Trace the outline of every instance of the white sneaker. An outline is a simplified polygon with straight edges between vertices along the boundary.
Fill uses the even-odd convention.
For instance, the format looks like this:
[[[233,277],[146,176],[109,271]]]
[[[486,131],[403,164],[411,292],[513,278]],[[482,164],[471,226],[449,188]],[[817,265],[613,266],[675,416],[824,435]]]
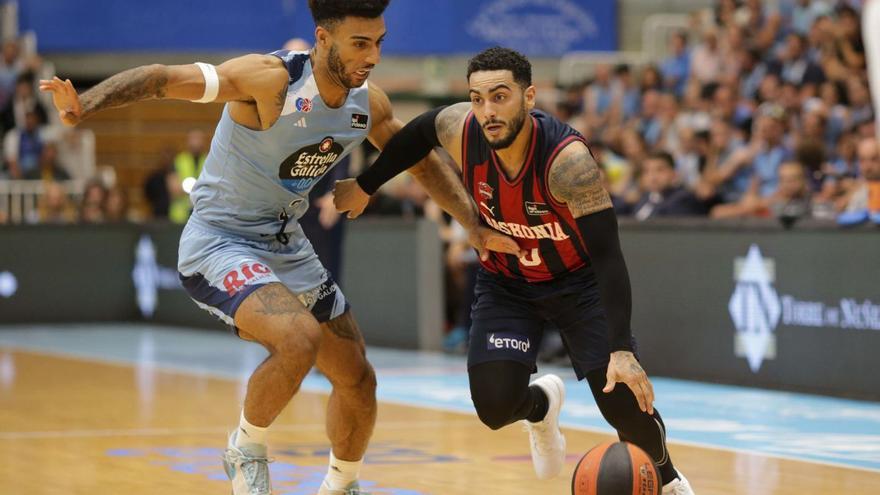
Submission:
[[[680,477],[665,485],[662,490],[662,495],[695,495],[688,481],[681,472],[676,469],[676,474]]]
[[[558,419],[565,396],[565,389],[563,381],[557,376],[549,374],[536,379],[531,385],[535,385],[541,388],[548,398],[548,412],[542,421],[535,423],[524,420],[526,427],[530,434],[531,452],[534,470],[538,478],[543,480],[555,477],[559,474],[564,466],[566,453],[566,440],[559,428]]]
[[[267,449],[258,445],[237,447],[235,445],[237,430],[230,434],[227,447],[223,456],[223,464],[227,475],[232,482],[233,495],[272,495],[268,464],[270,460],[267,456]]]
[[[360,490],[358,481],[355,481],[348,485],[345,489],[341,490],[332,490],[325,479],[319,490],[318,495],[369,495],[368,493]]]

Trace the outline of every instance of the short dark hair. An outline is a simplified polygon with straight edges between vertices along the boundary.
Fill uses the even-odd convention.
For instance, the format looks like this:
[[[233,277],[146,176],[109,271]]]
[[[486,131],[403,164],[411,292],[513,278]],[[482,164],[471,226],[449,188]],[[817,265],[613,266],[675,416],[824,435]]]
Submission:
[[[665,151],[656,151],[651,153],[647,157],[647,159],[656,160],[660,160],[666,163],[669,168],[675,170],[675,161],[672,155]]]
[[[337,23],[349,16],[373,19],[381,16],[391,0],[308,0],[308,5],[312,15],[315,25],[330,29]]]
[[[532,85],[532,69],[531,64],[527,58],[522,54],[514,50],[500,47],[494,47],[485,50],[469,60],[467,71],[468,80],[473,72],[484,71],[507,70],[512,71],[514,80],[524,89]]]

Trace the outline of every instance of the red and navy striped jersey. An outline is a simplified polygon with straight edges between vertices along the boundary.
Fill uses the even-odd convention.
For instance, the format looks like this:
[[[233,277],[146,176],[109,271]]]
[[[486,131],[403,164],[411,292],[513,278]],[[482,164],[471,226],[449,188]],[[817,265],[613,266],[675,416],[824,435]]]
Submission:
[[[533,123],[531,140],[524,163],[517,177],[509,179],[501,168],[500,160],[485,140],[479,123],[472,113],[468,115],[464,126],[462,144],[462,168],[465,185],[479,208],[481,219],[488,226],[513,237],[527,253],[524,257],[492,252],[490,259],[481,263],[490,272],[514,279],[537,282],[550,280],[588,265],[590,261],[585,243],[567,206],[556,201],[549,192],[548,173],[551,163],[562,149],[574,141],[586,142],[580,133],[548,114],[536,110],[529,113]]]

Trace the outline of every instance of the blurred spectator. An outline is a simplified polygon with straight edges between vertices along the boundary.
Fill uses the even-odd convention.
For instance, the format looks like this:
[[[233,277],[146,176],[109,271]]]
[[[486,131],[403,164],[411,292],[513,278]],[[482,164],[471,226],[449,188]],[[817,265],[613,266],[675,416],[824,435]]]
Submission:
[[[663,78],[663,87],[668,90],[672,91],[678,96],[682,96],[683,94],[691,72],[691,56],[687,46],[687,34],[681,31],[672,34],[669,41],[669,46],[670,56],[662,62],[660,68]]]
[[[612,107],[618,122],[625,122],[637,116],[641,102],[641,93],[635,83],[629,65],[620,65],[615,68],[615,77],[612,83]]]
[[[847,194],[843,197],[840,203],[843,213],[838,221],[845,224],[859,223],[868,219],[869,213],[879,220],[880,210],[880,145],[875,137],[862,139],[858,146],[858,158],[860,177],[849,185]]]
[[[114,223],[129,222],[129,206],[127,194],[120,186],[115,186],[106,190],[103,207],[103,211],[104,217],[102,221]]]
[[[590,121],[590,126],[602,128],[607,122],[608,114],[611,108],[613,98],[611,80],[611,67],[606,64],[598,64],[595,69],[595,74],[594,79],[587,87],[584,94],[584,98],[586,110],[586,115]]]
[[[659,68],[653,64],[649,64],[648,66],[644,67],[641,73],[639,83],[639,88],[642,94],[650,90],[654,90],[659,91],[663,89],[663,76]]]
[[[104,205],[106,200],[107,194],[106,188],[98,181],[91,181],[86,186],[84,190],[79,213],[79,219],[80,223],[101,223],[105,220],[104,211]]]
[[[640,182],[643,193],[641,198],[633,209],[633,216],[640,221],[650,218],[666,216],[679,216],[702,215],[706,213],[705,208],[693,194],[681,185],[677,174],[672,156],[665,152],[654,152],[642,164]]]
[[[171,190],[175,187],[170,183],[178,182],[176,173],[174,171],[174,151],[170,148],[164,148],[160,153],[159,164],[156,170],[148,176],[144,184],[144,194],[150,205],[152,216],[157,219],[167,219],[169,216],[169,212],[171,201]],[[183,194],[182,188],[177,186],[181,194]]]
[[[28,111],[25,117],[25,125],[22,129],[16,128],[7,132],[3,142],[4,154],[12,179],[19,179],[38,167],[45,140],[44,130],[39,127],[39,116],[33,111]]]
[[[809,59],[806,49],[806,39],[802,34],[792,33],[787,36],[785,49],[780,57],[781,66],[781,76],[784,81],[796,85],[799,89],[809,85],[816,86],[824,82],[825,76],[821,67]]]
[[[450,290],[448,296],[454,309],[451,329],[444,338],[443,347],[446,352],[462,354],[466,352],[471,323],[470,310],[474,300],[474,290],[479,263],[476,253],[468,242],[466,231],[456,222],[452,221],[450,232],[450,237],[445,259]]]
[[[2,61],[0,61],[0,108],[5,109],[12,96],[18,77],[24,70],[24,64],[19,55],[20,51],[18,41],[14,39],[10,39],[3,42],[2,51]]]
[[[39,166],[25,174],[23,178],[27,180],[62,181],[70,180],[70,176],[58,162],[58,146],[53,142],[46,142],[43,147],[39,162]]]
[[[67,224],[72,223],[75,219],[75,211],[71,204],[68,196],[63,187],[56,182],[45,182],[44,194],[40,197],[38,209],[38,222],[46,224]]]
[[[187,136],[187,149],[177,154],[174,160],[174,175],[172,179],[177,181],[178,185],[170,189],[172,198],[169,209],[169,218],[172,222],[181,224],[186,222],[190,214],[192,206],[189,194],[203,167],[207,154],[207,136],[203,130],[190,130]],[[181,190],[186,194],[178,194]]]
[[[743,197],[736,203],[720,205],[713,208],[711,212],[712,218],[769,217],[775,217],[798,218],[811,215],[810,192],[804,167],[799,162],[785,162],[779,167],[777,188],[771,195],[760,195],[760,182],[756,176],[752,181],[752,185]]]
[[[791,157],[791,152],[784,144],[784,112],[780,106],[771,105],[762,107],[757,118],[751,141],[745,146],[732,153],[730,157],[718,167],[715,176],[710,179],[716,188],[726,183],[728,197],[738,197],[745,193],[755,178],[757,182],[757,195],[768,196],[776,190],[778,181],[777,174],[779,166]]]
[[[690,71],[691,75],[695,81],[701,84],[706,84],[712,82],[718,82],[721,75],[723,60],[719,47],[718,40],[718,34],[713,28],[703,33],[702,42],[693,50],[690,63]]]
[[[848,100],[850,108],[850,129],[866,121],[873,120],[874,116],[874,112],[868,88],[866,83],[863,78],[858,77],[854,77],[846,80]]]
[[[832,13],[832,6],[827,2],[823,0],[796,0],[791,16],[791,29],[796,33],[802,35],[807,35],[817,18],[828,15]]]
[[[34,87],[33,74],[27,73],[19,76],[15,85],[14,93],[12,98],[5,108],[0,116],[3,132],[7,131],[14,128],[24,128],[27,113],[32,112],[36,113],[38,121],[38,125],[42,126],[48,124],[48,119],[46,110],[42,103],[37,99]]]

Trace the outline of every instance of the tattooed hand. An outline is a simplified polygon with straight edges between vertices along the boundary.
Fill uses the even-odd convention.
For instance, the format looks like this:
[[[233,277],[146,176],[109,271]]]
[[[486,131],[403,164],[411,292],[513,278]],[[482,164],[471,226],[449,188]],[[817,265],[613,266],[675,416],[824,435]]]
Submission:
[[[606,379],[607,378],[606,386],[602,389],[604,393],[609,393],[614,390],[616,383],[620,382],[624,383],[631,389],[637,400],[642,411],[653,415],[654,390],[651,383],[643,369],[632,353],[628,351],[619,351],[611,353]]]

